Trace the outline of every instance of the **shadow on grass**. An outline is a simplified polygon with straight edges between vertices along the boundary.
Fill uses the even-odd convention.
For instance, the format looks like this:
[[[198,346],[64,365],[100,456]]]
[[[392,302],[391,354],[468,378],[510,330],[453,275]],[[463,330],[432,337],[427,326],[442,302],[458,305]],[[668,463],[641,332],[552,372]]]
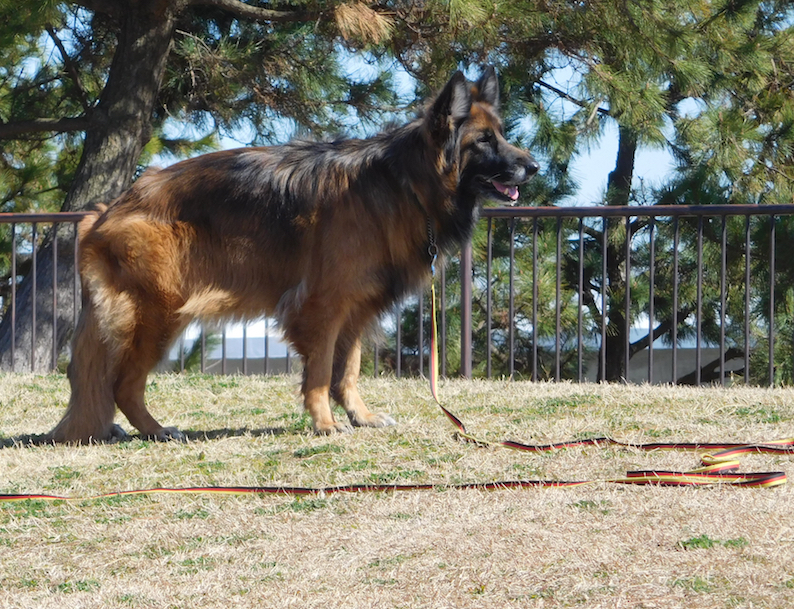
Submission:
[[[251,429],[246,427],[233,429],[226,428],[211,430],[182,430],[183,439],[167,440],[171,442],[199,442],[246,436],[256,437],[277,436],[288,434],[298,434],[302,432],[293,428],[279,427]],[[55,444],[46,434],[25,434],[19,436],[0,438],[0,449],[4,449],[31,446],[42,446]],[[136,434],[104,441],[92,441],[91,444],[123,444],[135,441],[158,441]]]
[[[278,436],[290,433],[302,433],[293,429],[282,427],[251,429],[245,427],[236,429],[225,428],[221,429],[204,431],[193,431],[195,430],[182,431],[186,441],[203,441],[245,436],[257,437],[272,436]]]

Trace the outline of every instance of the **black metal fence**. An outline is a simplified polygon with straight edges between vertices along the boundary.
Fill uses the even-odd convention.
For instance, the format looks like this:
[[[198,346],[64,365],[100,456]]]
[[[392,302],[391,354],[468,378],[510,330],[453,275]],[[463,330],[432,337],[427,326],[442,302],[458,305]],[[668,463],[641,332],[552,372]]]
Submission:
[[[794,257],[794,206],[701,206],[505,208],[484,208],[474,241],[437,274],[441,373],[449,375],[585,381],[620,380],[695,384],[737,382],[760,384],[788,383],[794,379]],[[4,369],[41,372],[54,369],[68,357],[68,327],[74,327],[79,309],[79,284],[76,269],[77,224],[83,213],[62,214],[0,214],[0,227],[6,250],[0,262],[3,275],[0,361]],[[270,322],[262,336],[251,336],[244,325],[241,341],[231,342],[224,331],[192,330],[193,335],[181,338],[164,365],[179,370],[194,365],[203,372],[279,373],[292,367],[292,359]],[[399,304],[393,315],[387,315],[363,365],[370,373],[425,374],[429,355],[429,305],[426,294]]]
[[[628,379],[633,360],[644,359],[644,382],[724,383],[728,380],[769,384],[792,381],[794,277],[789,247],[794,245],[793,205],[779,206],[688,206],[484,209],[487,225],[485,283],[486,289],[485,376],[491,376],[492,332],[494,282],[491,271],[496,223],[506,224],[509,242],[507,357],[509,375],[516,374],[516,337],[523,334],[531,355],[521,372],[533,379],[613,380]],[[519,268],[515,248],[529,250],[523,270],[532,278],[517,290],[514,284]],[[530,310],[523,315],[523,330],[515,299],[528,292]],[[553,296],[543,298],[542,272],[553,273]],[[656,366],[659,347],[665,347],[666,366]],[[586,378],[585,359],[590,355],[595,367]],[[566,322],[562,311],[566,306],[576,314]],[[681,368],[683,354],[692,360],[688,369]],[[565,350],[564,337],[573,339],[573,346]],[[565,354],[569,357],[567,374],[563,374]],[[546,335],[540,319],[547,316]],[[539,354],[546,350],[545,369]]]
[[[4,278],[0,287],[0,364],[3,369],[15,371],[20,368],[29,371],[55,370],[58,365],[58,359],[63,350],[64,335],[70,334],[59,327],[59,322],[69,330],[76,325],[79,309],[80,284],[77,272],[77,225],[86,213],[30,214],[0,213],[0,275]],[[39,284],[41,266],[53,270],[46,285]],[[72,271],[59,275],[57,270],[65,264]],[[66,309],[69,317],[63,316]]]

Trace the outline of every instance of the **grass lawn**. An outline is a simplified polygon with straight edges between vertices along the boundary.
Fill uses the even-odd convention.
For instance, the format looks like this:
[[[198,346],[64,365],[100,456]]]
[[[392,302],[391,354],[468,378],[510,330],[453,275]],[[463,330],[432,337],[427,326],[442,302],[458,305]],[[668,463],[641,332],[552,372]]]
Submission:
[[[587,447],[536,455],[463,443],[454,438],[454,428],[433,403],[425,381],[364,378],[360,391],[373,410],[392,413],[399,425],[381,430],[358,429],[351,435],[315,437],[300,405],[297,377],[152,376],[147,395],[152,413],[162,422],[188,432],[186,443],[154,443],[136,438],[116,444],[77,447],[26,444],[18,440],[52,429],[68,402],[68,383],[63,376],[0,375],[0,493],[41,493],[74,497],[73,501],[0,502],[0,607],[297,607],[465,608],[469,607],[788,608],[794,604],[794,482],[772,489],[632,487],[600,482],[636,469],[688,470],[700,465],[697,453]],[[787,389],[708,389],[455,380],[441,383],[441,399],[478,437],[493,441],[508,439],[535,444],[606,435],[626,442],[761,442],[794,436],[794,391]],[[91,499],[80,498],[138,488],[202,486],[323,486],[376,483],[448,485],[518,479],[595,480],[588,486],[494,491],[440,489],[428,491],[292,496],[283,495],[157,494]],[[743,471],[794,471],[794,456],[748,455],[741,458]]]

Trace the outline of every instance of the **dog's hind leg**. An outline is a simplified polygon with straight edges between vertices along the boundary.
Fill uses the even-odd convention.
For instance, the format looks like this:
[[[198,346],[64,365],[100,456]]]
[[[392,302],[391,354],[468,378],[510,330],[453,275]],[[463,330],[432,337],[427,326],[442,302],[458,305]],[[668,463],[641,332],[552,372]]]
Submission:
[[[121,435],[118,428],[113,425],[115,410],[113,391],[114,369],[114,354],[101,335],[97,317],[97,312],[89,298],[85,296],[72,344],[72,358],[67,370],[71,388],[71,396],[67,411],[54,429],[50,432],[49,437],[56,442],[84,442],[109,440],[116,436]]]
[[[161,441],[172,440],[181,440],[185,437],[176,427],[164,427],[151,415],[146,406],[144,398],[146,382],[150,367],[127,361],[114,386],[115,399],[120,409],[132,425],[140,431],[141,436]]]
[[[360,396],[357,387],[357,382],[360,374],[361,352],[361,339],[356,331],[349,327],[338,338],[335,351],[333,372],[331,388],[331,394],[335,401],[344,408],[352,426],[383,427],[397,424],[392,417],[383,413],[372,413],[367,407]]]
[[[134,337],[120,360],[113,390],[115,401],[119,408],[133,426],[140,431],[141,436],[162,441],[171,440],[181,440],[185,437],[176,427],[164,427],[149,413],[144,399],[147,376],[160,360],[180,327],[175,324],[153,324],[150,320],[148,324],[139,322],[136,328]],[[151,307],[146,312],[147,318],[153,319],[158,311]]]

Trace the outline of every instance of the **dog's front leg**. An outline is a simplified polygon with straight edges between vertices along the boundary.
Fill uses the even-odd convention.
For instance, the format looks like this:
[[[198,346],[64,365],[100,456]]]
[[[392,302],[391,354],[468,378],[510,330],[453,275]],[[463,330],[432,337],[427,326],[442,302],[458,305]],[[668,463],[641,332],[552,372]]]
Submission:
[[[350,433],[353,429],[348,423],[335,421],[330,405],[330,390],[332,375],[335,343],[339,330],[339,325],[328,324],[324,326],[316,326],[313,340],[309,343],[304,359],[303,388],[304,406],[311,416],[315,433],[320,434],[328,434],[338,432]]]

